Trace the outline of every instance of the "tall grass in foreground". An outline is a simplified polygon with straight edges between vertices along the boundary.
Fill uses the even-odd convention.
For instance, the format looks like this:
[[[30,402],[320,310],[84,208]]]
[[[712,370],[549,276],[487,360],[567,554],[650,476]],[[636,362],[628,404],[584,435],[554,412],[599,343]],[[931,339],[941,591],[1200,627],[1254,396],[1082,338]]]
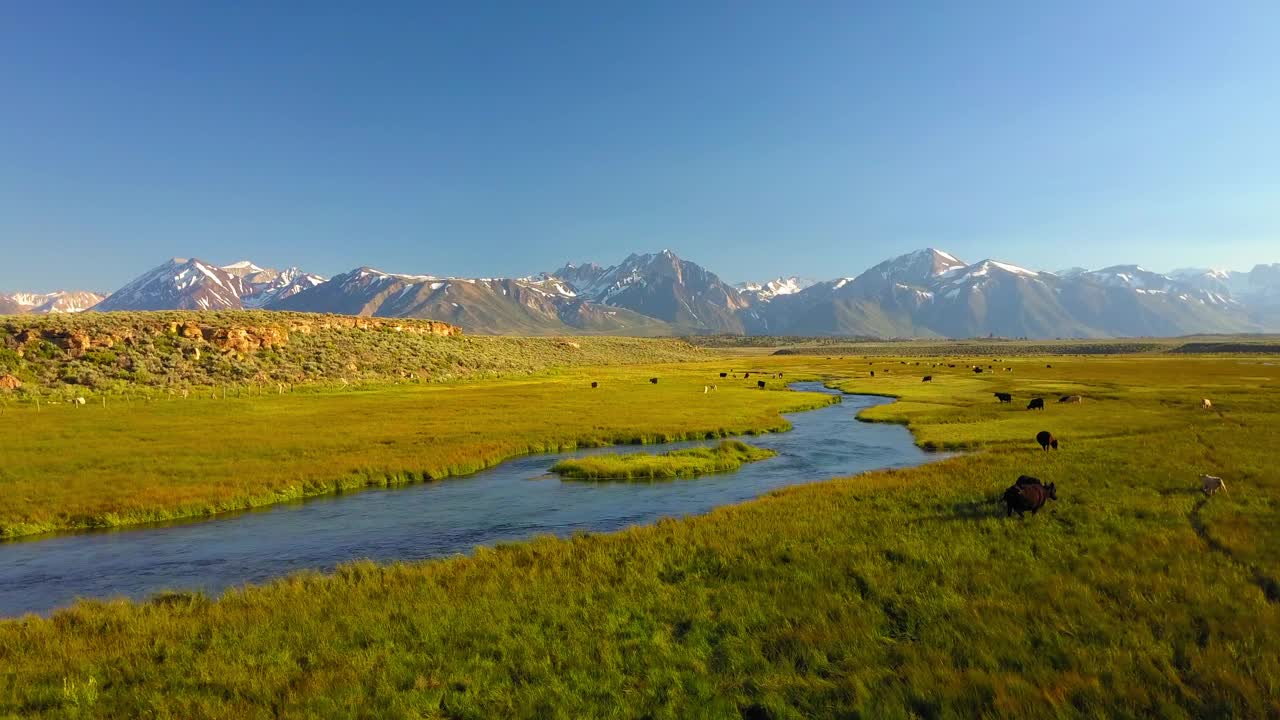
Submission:
[[[955,718],[1000,717],[1179,718],[1280,716],[1280,597],[1267,588],[1280,573],[1280,475],[1270,449],[1280,446],[1280,372],[1255,360],[1182,358],[1028,359],[1007,375],[978,379],[966,368],[921,368],[867,361],[794,357],[751,361],[786,374],[826,371],[851,389],[902,396],[901,402],[867,410],[872,419],[906,422],[922,439],[971,452],[936,464],[790,488],[753,502],[617,533],[509,544],[442,561],[381,566],[363,562],[230,592],[220,601],[178,592],[146,602],[85,602],[47,618],[0,622],[0,717],[387,718]],[[1005,519],[998,494],[1024,472],[1058,484],[1060,499],[1034,517]],[[1047,395],[1070,388],[1086,397],[1083,405],[1051,405],[1042,413],[996,404],[991,391]],[[1226,477],[1232,494],[1206,498],[1196,489],[1199,471]],[[1031,438],[1041,428],[1063,439],[1059,452],[1042,452]],[[1199,397],[1213,398],[1214,411],[1198,410]]]
[[[551,467],[551,471],[567,479],[601,481],[647,481],[694,477],[701,475],[734,471],[746,463],[759,461],[777,455],[775,451],[748,445],[740,441],[723,441],[715,447],[681,449],[655,455],[644,453],[600,455],[562,460]]]

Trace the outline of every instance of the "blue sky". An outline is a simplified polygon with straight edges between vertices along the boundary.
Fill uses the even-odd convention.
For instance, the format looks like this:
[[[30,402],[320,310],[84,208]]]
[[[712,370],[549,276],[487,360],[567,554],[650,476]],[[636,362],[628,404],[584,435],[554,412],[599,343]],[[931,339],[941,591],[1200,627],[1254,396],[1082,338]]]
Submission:
[[[972,262],[989,256],[1043,269],[1136,262],[1161,270],[1190,264],[1246,268],[1280,258],[1280,3],[1132,2],[591,3],[25,3],[4,9],[0,38],[0,289],[113,288],[173,255],[292,265],[331,275],[364,263],[396,271],[461,275],[524,275],[572,261],[615,262],[631,251],[671,249],[733,281],[793,273],[819,278],[852,275],[887,257],[931,244]]]

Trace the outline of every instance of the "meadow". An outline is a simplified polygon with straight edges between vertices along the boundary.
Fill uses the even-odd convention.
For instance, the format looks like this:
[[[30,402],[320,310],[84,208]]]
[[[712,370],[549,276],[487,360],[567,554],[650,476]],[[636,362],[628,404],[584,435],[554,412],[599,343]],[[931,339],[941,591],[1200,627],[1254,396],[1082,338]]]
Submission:
[[[1013,372],[973,374],[967,361],[948,368],[944,358],[752,357],[751,368],[825,377],[844,390],[898,396],[898,402],[865,410],[867,421],[906,423],[922,445],[966,451],[940,463],[794,487],[745,504],[617,533],[509,544],[442,561],[396,565],[349,564],[332,574],[306,573],[214,598],[175,592],[144,602],[82,602],[53,616],[0,622],[0,717],[115,717],[670,718],[1275,717],[1280,706],[1280,474],[1270,456],[1280,444],[1280,369],[1272,358],[1151,355],[1001,358]],[[1005,519],[1000,492],[1023,473],[1057,483],[1060,498],[1035,516]],[[1197,489],[1201,471],[1225,477],[1231,493],[1207,498]],[[1062,449],[1044,453],[1032,438],[1042,428],[1060,437]],[[475,428],[487,435],[520,419],[507,415]],[[656,420],[700,398],[669,399]],[[802,394],[742,390],[764,402]],[[1023,409],[1031,396],[1049,399],[1044,412]],[[1076,406],[1052,401],[1069,392],[1086,398]],[[1014,393],[1014,405],[996,403],[996,391]]]
[[[12,407],[1,419],[6,432],[0,450],[0,538],[71,529],[109,527],[212,514],[319,495],[427,481],[475,472],[517,455],[616,444],[641,444],[785,430],[790,425],[778,414],[825,405],[833,398],[813,393],[757,392],[754,382],[724,383],[717,393],[702,393],[713,366],[692,363],[589,369],[560,368],[524,378],[447,384],[372,384],[347,390],[109,403]]]
[[[598,481],[647,481],[694,477],[706,474],[730,472],[739,468],[745,463],[760,461],[776,455],[776,451],[752,446],[740,441],[727,440],[714,447],[692,448],[671,451],[659,454],[640,453],[600,455],[562,460],[551,467],[550,471],[567,479]]]

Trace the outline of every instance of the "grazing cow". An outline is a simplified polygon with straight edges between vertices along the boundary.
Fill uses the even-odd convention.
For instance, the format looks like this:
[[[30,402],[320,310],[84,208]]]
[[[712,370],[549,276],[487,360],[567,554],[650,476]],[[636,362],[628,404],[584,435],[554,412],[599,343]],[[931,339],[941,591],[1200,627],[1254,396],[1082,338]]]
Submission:
[[[954,364],[948,364],[948,367],[950,368],[954,368],[957,366]]]
[[[86,405],[86,399],[83,397],[76,397],[73,402],[76,406],[82,406]]]
[[[729,373],[724,372],[720,372],[719,375],[720,378],[726,378],[728,374]]]
[[[765,389],[766,386],[766,382],[762,380],[758,380],[757,385],[759,389]]]
[[[1051,448],[1057,451],[1058,447],[1058,440],[1048,431],[1040,431],[1036,436],[1036,440],[1045,452]]]
[[[973,370],[975,374],[979,374],[983,372],[983,369],[978,367],[974,367]]]
[[[1000,403],[1011,403],[1011,399],[1012,397],[1010,393],[999,392],[995,392],[994,395]]]
[[[1203,474],[1200,476],[1202,491],[1207,496],[1215,494],[1219,489],[1226,492],[1225,482],[1219,477]]]
[[[745,372],[743,377],[745,379],[750,377],[750,373],[749,372]]]
[[[1046,368],[1052,369],[1052,365],[1050,364],[1046,364]]]
[[[717,391],[718,389],[717,385],[713,384],[710,387],[711,391]]]
[[[1077,404],[1082,402],[1082,397],[1078,395],[1060,396],[1059,403]]]
[[[783,378],[783,373],[779,372],[780,373],[777,373],[776,377],[780,379],[781,378]]]
[[[1007,507],[1007,517],[1011,515],[1016,511],[1021,519],[1025,511],[1031,511],[1034,516],[1047,500],[1057,500],[1055,483],[1044,485],[1037,483],[1028,483],[1026,484],[1016,484],[1008,488],[1003,495],[1003,500]]]
[[[931,375],[927,375],[922,377],[922,382],[931,382],[933,378],[932,377]]]
[[[1004,370],[1006,372],[1011,372],[1013,368],[1009,367],[1005,367]]]
[[[598,383],[597,381],[593,381],[591,384],[591,386],[593,389],[598,388]]]
[[[658,384],[659,379],[656,377],[654,377],[649,379],[650,383],[655,385]]]
[[[1202,410],[1208,410],[1212,408],[1212,402],[1207,398],[1202,398],[1201,405]]]
[[[870,372],[870,377],[875,377],[875,372],[876,371],[872,370]]]
[[[1044,402],[1042,398],[1033,398],[1029,403],[1026,409],[1030,410],[1036,409],[1044,411]]]

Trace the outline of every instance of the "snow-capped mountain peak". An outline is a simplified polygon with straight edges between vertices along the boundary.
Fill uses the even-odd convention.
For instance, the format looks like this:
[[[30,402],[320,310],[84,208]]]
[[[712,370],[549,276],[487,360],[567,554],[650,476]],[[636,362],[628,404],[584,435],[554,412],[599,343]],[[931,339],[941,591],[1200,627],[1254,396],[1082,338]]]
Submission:
[[[776,297],[795,294],[814,284],[814,281],[800,278],[796,276],[780,277],[763,283],[753,282],[738,283],[737,288],[744,294],[757,301],[766,302]]]

